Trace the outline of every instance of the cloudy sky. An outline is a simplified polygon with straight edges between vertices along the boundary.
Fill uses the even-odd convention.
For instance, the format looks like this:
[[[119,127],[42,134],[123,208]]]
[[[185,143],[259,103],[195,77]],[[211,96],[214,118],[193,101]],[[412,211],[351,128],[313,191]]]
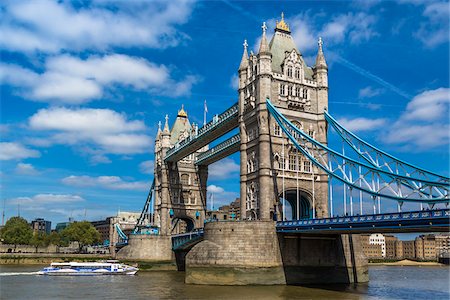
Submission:
[[[309,65],[313,64],[319,35],[323,38],[325,55],[329,65],[329,110],[346,127],[384,150],[415,164],[448,176],[449,168],[449,3],[441,0],[357,1],[167,1],[15,1],[2,1],[0,36],[1,123],[0,127],[1,199],[8,218],[18,213],[27,218],[43,217],[57,223],[69,218],[95,220],[114,214],[118,210],[141,211],[152,179],[154,138],[158,124],[167,112],[172,122],[183,103],[191,121],[201,123],[203,118],[203,100],[207,100],[210,116],[226,109],[237,100],[236,77],[244,38],[256,52],[263,20],[267,22],[270,33],[283,10],[298,48]],[[238,156],[232,156],[210,167],[209,189],[215,193],[216,205],[231,202],[238,194]]]

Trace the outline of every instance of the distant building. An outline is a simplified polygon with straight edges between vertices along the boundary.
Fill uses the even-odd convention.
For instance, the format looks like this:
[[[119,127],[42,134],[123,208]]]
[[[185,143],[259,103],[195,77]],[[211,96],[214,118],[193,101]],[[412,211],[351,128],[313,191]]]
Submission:
[[[385,241],[385,258],[397,258],[397,252],[398,252],[396,248],[398,247],[398,238],[392,235],[384,235]]]
[[[437,258],[435,236],[431,234],[427,235],[422,235],[416,238],[415,241],[415,249],[416,259],[425,260],[436,260]]]
[[[382,255],[382,247],[380,244],[376,244],[370,243],[370,239],[371,235],[361,235],[360,237],[362,249],[366,257],[370,259],[379,259],[383,258]]]
[[[448,233],[445,233],[441,234],[435,235],[435,240],[436,252],[437,256],[439,256],[443,254],[448,254],[450,251],[450,234]]]
[[[57,223],[56,228],[55,226],[55,231],[59,233],[64,229],[70,225],[70,224],[74,222],[74,219],[71,217],[70,217],[68,222],[63,222]]]
[[[386,242],[385,237],[381,234],[371,234],[369,238],[369,244],[372,245],[380,245],[381,247],[381,255],[384,259],[386,256]]]
[[[209,220],[221,221],[238,220],[240,219],[240,205],[239,198],[237,198],[232,202],[228,205],[221,206],[218,210],[208,211],[206,213],[206,219]]]
[[[410,259],[414,259],[416,258],[415,245],[415,241],[404,241],[402,242],[403,250],[403,257],[406,258]]]
[[[31,222],[31,226],[33,230],[34,233],[41,233],[50,234],[51,230],[51,221],[44,220],[43,218],[37,218]]]

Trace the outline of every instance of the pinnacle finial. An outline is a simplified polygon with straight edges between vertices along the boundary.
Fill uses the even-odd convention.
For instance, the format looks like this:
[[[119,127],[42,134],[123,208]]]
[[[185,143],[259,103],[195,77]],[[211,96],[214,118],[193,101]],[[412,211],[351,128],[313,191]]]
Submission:
[[[266,23],[264,21],[263,24],[261,28],[262,28],[263,32],[263,34],[265,34],[267,29]]]
[[[160,120],[158,123],[158,131],[161,131],[162,124]]]
[[[169,119],[168,114],[166,114],[165,119],[164,131],[165,133],[169,133],[170,132],[169,127],[168,121]]]
[[[284,21],[284,12],[281,12],[281,21]]]
[[[248,48],[247,40],[244,40],[243,47],[244,45],[244,49],[241,61],[239,68],[239,70],[243,70],[247,69],[248,65],[248,59],[247,46]]]
[[[321,37],[319,37],[318,41],[318,45],[320,52],[322,50],[323,42]]]
[[[245,38],[243,45],[245,50],[247,50],[248,44],[246,39]]]

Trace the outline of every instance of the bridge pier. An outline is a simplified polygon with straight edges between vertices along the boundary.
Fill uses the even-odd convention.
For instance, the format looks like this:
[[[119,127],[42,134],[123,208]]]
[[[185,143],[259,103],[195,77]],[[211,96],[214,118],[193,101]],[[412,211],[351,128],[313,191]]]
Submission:
[[[186,283],[194,284],[219,285],[249,285],[258,284],[265,285],[284,284],[285,280],[279,246],[274,221],[242,221],[240,222],[217,222],[205,224],[203,241],[193,247],[186,257]]]
[[[137,235],[130,235],[128,241],[128,245],[121,249],[116,255],[116,259],[129,260],[144,261],[167,262],[171,262],[175,259],[172,250],[172,242],[170,236],[158,235]]]
[[[192,284],[219,285],[262,285],[295,284],[320,284],[368,282],[368,267],[357,236],[335,234],[331,235],[277,234],[274,221],[242,221],[240,222],[225,222],[207,223],[205,227],[204,240],[195,246],[186,254],[186,283]]]

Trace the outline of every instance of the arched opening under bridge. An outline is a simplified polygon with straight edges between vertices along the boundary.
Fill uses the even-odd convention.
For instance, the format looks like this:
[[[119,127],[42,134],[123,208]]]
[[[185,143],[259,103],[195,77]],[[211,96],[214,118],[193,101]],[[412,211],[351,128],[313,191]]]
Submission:
[[[195,223],[194,220],[188,217],[175,217],[172,219],[171,234],[178,234],[185,233],[193,231],[195,227]]]
[[[279,196],[278,211],[280,216],[279,220],[295,220],[308,219],[312,218],[312,204],[311,206],[312,199],[310,194],[304,191],[300,190],[286,190],[283,196],[283,192]],[[298,191],[298,196],[296,195]],[[282,199],[284,195],[284,200]]]

